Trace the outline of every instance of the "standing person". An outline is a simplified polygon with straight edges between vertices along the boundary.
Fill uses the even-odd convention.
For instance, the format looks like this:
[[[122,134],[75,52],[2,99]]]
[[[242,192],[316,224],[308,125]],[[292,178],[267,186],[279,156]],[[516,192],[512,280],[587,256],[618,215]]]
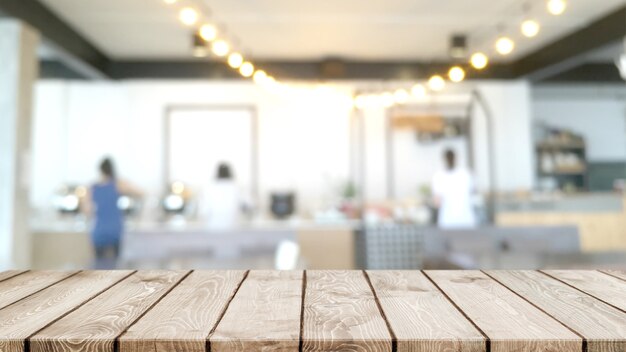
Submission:
[[[472,195],[474,188],[473,179],[469,171],[456,165],[456,156],[453,150],[449,149],[444,152],[444,161],[446,165],[446,169],[435,174],[433,178],[432,187],[435,205],[439,208],[437,223],[440,228],[471,228],[477,225],[476,215],[472,203]]]
[[[121,238],[124,230],[124,220],[122,211],[118,208],[118,200],[121,194],[125,194],[139,196],[140,192],[134,189],[125,183],[120,181],[116,177],[115,168],[113,162],[110,158],[106,158],[101,161],[99,168],[100,172],[100,180],[91,187],[88,193],[88,199],[86,203],[86,210],[88,214],[93,215],[93,224],[91,232],[91,238],[94,249],[96,259],[94,265],[95,269],[114,269],[119,255]]]

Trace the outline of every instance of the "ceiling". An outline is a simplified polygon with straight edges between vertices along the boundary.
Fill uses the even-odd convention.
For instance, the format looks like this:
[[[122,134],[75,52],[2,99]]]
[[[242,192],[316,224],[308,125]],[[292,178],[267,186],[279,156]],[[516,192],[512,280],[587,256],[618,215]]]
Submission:
[[[493,54],[493,42],[500,30],[516,40],[517,47],[514,53],[502,61],[517,59],[625,5],[626,0],[569,0],[567,12],[561,16],[551,16],[545,12],[545,0],[529,0],[531,16],[543,23],[542,31],[536,39],[524,39],[519,32],[519,24],[524,16],[522,0],[316,0],[179,0],[180,3],[210,8],[212,20],[220,25],[228,40],[245,53],[257,59],[268,60],[317,60],[329,57],[369,61],[432,61],[447,60],[449,37],[455,33],[467,33],[471,50],[480,50]],[[176,6],[168,5],[161,0],[39,0],[43,3],[108,56],[117,60],[149,60],[190,59],[190,29],[182,26],[177,19]]]

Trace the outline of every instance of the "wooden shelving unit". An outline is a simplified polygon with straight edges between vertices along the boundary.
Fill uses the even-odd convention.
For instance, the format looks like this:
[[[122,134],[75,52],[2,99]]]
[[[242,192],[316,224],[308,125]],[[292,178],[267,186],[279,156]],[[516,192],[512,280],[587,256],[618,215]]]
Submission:
[[[584,141],[543,141],[536,144],[537,166],[537,173],[539,178],[554,178],[557,184],[559,189],[563,190],[569,187],[573,186],[576,191],[583,191],[588,190],[588,185],[586,149],[586,145]],[[577,164],[559,162],[559,158],[573,158],[577,159]],[[551,157],[553,167],[547,170],[544,164],[544,158]]]

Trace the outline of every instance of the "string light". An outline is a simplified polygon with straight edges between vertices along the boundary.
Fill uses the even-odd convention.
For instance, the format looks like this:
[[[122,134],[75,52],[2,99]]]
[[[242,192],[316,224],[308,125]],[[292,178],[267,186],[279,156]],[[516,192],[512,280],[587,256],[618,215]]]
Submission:
[[[248,62],[243,62],[239,69],[240,74],[244,77],[250,77],[253,75],[254,71],[254,66],[252,63]]]
[[[427,93],[426,88],[421,84],[415,84],[411,89],[411,93],[414,97],[418,98],[422,98],[426,97]]]
[[[496,42],[495,46],[498,53],[502,55],[509,55],[514,50],[515,46],[515,44],[512,39],[511,39],[507,37],[500,37]]]
[[[489,60],[487,56],[483,53],[481,52],[477,52],[472,55],[470,59],[470,63],[475,69],[480,70],[481,70],[487,67]]]
[[[403,104],[407,102],[409,98],[409,93],[404,89],[399,89],[394,92],[394,98],[395,102],[399,104]]]
[[[218,40],[212,43],[212,50],[215,55],[219,57],[222,57],[227,55],[230,50],[230,47],[228,43],[223,40]]]
[[[199,34],[205,41],[209,42],[214,41],[217,37],[217,33],[218,35],[217,28],[213,25],[209,24],[205,24],[201,26],[199,30]]]
[[[191,26],[195,24],[198,20],[199,16],[197,11],[194,9],[190,7],[186,7],[182,9],[181,9],[179,13],[179,18],[182,23],[187,26]]]
[[[525,20],[521,25],[521,31],[523,35],[529,38],[533,38],[533,37],[537,36],[540,30],[540,26],[538,22],[533,20]]]
[[[266,72],[262,70],[258,70],[254,73],[253,78],[254,82],[258,84],[262,84],[266,82],[267,76]]]
[[[567,4],[565,0],[548,0],[547,5],[547,9],[550,14],[557,16],[562,14],[566,11]]]
[[[465,77],[465,72],[462,68],[458,66],[454,66],[449,70],[448,75],[449,79],[453,82],[457,83],[463,81]]]
[[[243,57],[240,53],[234,52],[229,55],[228,60],[228,64],[231,68],[236,69],[240,67],[244,61]]]
[[[445,80],[439,75],[433,75],[428,81],[428,85],[431,90],[436,91],[440,91],[444,89],[445,87]]]

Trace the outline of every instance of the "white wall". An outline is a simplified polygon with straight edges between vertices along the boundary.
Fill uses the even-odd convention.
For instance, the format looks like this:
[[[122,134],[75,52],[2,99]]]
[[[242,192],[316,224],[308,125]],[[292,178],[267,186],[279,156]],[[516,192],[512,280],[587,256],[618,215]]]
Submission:
[[[55,189],[64,182],[84,184],[91,182],[97,177],[97,164],[103,155],[110,155],[115,159],[121,176],[141,186],[146,192],[157,195],[161,194],[165,182],[162,178],[163,156],[164,113],[167,106],[188,104],[195,105],[248,105],[258,108],[259,158],[259,177],[261,200],[265,201],[272,190],[296,189],[302,204],[314,206],[335,196],[336,184],[346,181],[349,176],[349,121],[351,102],[345,92],[317,89],[296,89],[284,96],[276,96],[262,90],[249,83],[226,82],[212,83],[164,82],[77,82],[43,81],[38,84],[35,121],[34,158],[34,187],[31,199],[35,207],[46,207]]]
[[[626,85],[579,85],[573,86],[549,85],[535,88],[533,92],[533,106],[534,122],[552,127],[567,129],[584,136],[587,144],[588,160],[597,162],[608,161],[626,161]]]
[[[259,124],[259,181],[261,200],[265,203],[271,190],[295,189],[306,211],[331,201],[337,196],[339,185],[348,180],[350,175],[350,122],[352,111],[350,96],[353,89],[368,84],[362,82],[321,89],[314,86],[302,86],[285,94],[274,95],[246,82],[189,82],[167,81],[81,82],[42,81],[37,86],[34,137],[34,186],[31,199],[35,207],[46,207],[55,188],[65,182],[90,183],[97,177],[96,166],[102,156],[111,154],[116,160],[121,176],[139,185],[147,192],[158,195],[163,191],[163,137],[164,113],[167,106],[183,104],[216,105],[249,105],[257,108]],[[495,118],[498,182],[499,189],[508,190],[532,187],[532,160],[530,138],[530,105],[528,83],[517,82],[481,82],[455,86],[468,98],[470,89],[480,89],[492,110]],[[365,126],[365,195],[368,200],[383,200],[387,198],[385,108],[369,108],[356,116]],[[488,184],[484,126],[475,128],[477,177],[479,187],[486,190]],[[444,109],[447,104],[443,94],[427,103]],[[479,108],[474,119],[479,126],[482,120]],[[406,186],[401,193],[416,187]],[[437,168],[430,164],[424,170]],[[424,172],[424,180],[431,177]]]

